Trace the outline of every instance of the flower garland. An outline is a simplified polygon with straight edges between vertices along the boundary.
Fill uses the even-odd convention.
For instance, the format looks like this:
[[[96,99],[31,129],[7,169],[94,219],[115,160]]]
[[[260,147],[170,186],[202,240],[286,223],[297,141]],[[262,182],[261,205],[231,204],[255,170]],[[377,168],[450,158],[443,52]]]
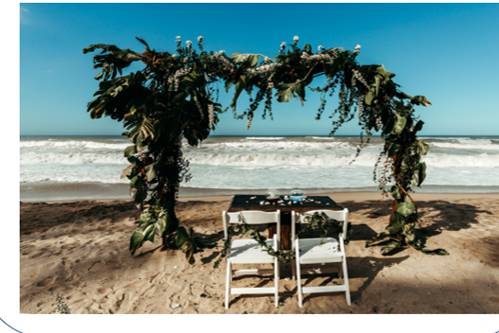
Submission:
[[[255,229],[255,227],[247,224],[244,220],[240,220],[240,222],[236,224],[231,224],[227,227],[228,237],[224,239],[222,250],[218,254],[218,258],[214,263],[214,267],[218,267],[223,257],[226,257],[230,250],[231,239],[237,236],[249,236],[267,253],[272,256],[277,257],[280,262],[291,262],[295,257],[295,252],[292,250],[279,249],[275,250],[273,246],[269,245],[266,238],[261,235],[259,231]],[[300,229],[295,236],[304,238],[306,237],[313,238],[337,237],[342,230],[343,224],[344,223],[330,218],[324,213],[319,213],[317,212],[312,215],[305,215],[306,223],[300,225]]]
[[[387,229],[368,245],[382,245],[382,254],[391,254],[410,246],[424,252],[446,254],[444,250],[428,251],[425,247],[425,237],[416,228],[418,217],[415,203],[410,194],[414,187],[420,186],[426,177],[426,165],[421,159],[428,151],[428,145],[416,136],[424,124],[415,114],[415,106],[430,106],[427,97],[407,95],[393,80],[394,76],[381,65],[360,65],[356,59],[362,48],[357,44],[352,51],[341,48],[329,48],[319,45],[315,53],[309,43],[299,47],[300,37],[294,36],[291,46],[282,41],[277,57],[272,58],[259,54],[234,54],[228,57],[223,50],[215,52],[205,50],[203,36],[197,38],[197,49],[189,39],[183,46],[181,37],[177,36],[175,53],[161,52],[152,49],[142,38],[136,38],[145,48],[142,53],[108,44],[94,44],[84,49],[84,53],[94,52],[94,67],[99,70],[95,78],[99,81],[99,86],[87,108],[92,118],[108,117],[122,122],[132,145],[124,150],[130,164],[124,174],[130,181],[131,192],[136,203],[143,213],[129,243],[132,254],[146,241],[153,241],[155,234],[161,236],[164,245],[168,247],[174,236],[176,246],[186,250],[190,259],[196,250],[195,242],[190,240],[190,232],[180,224],[175,212],[176,199],[180,183],[189,179],[189,163],[182,155],[182,139],[194,147],[206,139],[219,121],[218,115],[226,110],[218,101],[218,90],[212,87],[222,81],[227,91],[234,90],[230,106],[236,118],[246,118],[247,127],[251,126],[256,112],[263,103],[262,118],[272,118],[272,101],[287,102],[297,97],[304,104],[309,91],[319,93],[321,98],[315,117],[320,120],[331,97],[339,102],[331,111],[331,135],[356,116],[363,131],[356,157],[376,133],[384,139],[384,145],[373,174],[382,192],[393,197],[392,213]],[[237,109],[239,98],[244,91],[249,95],[249,106],[240,114]],[[311,87],[317,78],[323,78],[321,86]],[[141,63],[138,70],[131,70],[132,63]]]

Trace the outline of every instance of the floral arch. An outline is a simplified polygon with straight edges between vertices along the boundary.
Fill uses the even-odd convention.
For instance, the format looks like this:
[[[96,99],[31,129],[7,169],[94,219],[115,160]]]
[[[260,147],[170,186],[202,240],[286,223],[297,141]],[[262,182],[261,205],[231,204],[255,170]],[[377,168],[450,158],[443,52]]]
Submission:
[[[189,178],[188,169],[189,163],[182,156],[182,138],[194,147],[207,138],[218,122],[218,114],[224,111],[218,100],[218,91],[214,83],[223,83],[227,91],[233,87],[233,96],[230,105],[236,118],[245,119],[249,128],[258,110],[262,108],[262,117],[272,117],[272,105],[275,97],[279,103],[296,98],[305,103],[307,89],[320,95],[320,102],[315,117],[320,119],[330,98],[338,98],[339,104],[332,111],[332,136],[342,124],[357,117],[362,129],[360,149],[377,133],[384,139],[384,145],[374,169],[374,177],[378,182],[380,190],[392,196],[392,209],[387,229],[367,245],[382,245],[381,252],[387,256],[409,246],[425,252],[443,254],[445,250],[426,250],[424,237],[416,226],[418,218],[416,204],[409,193],[424,181],[426,166],[420,158],[428,152],[428,144],[416,137],[424,124],[415,114],[415,105],[429,106],[430,102],[423,96],[412,96],[402,91],[393,80],[394,76],[381,65],[360,65],[356,59],[360,51],[358,44],[353,51],[319,46],[315,52],[310,44],[299,47],[299,39],[296,35],[291,44],[281,43],[278,56],[271,58],[258,54],[235,54],[229,56],[223,51],[205,51],[201,35],[195,49],[190,40],[183,44],[179,36],[175,53],[160,52],[153,49],[141,38],[136,39],[146,47],[143,53],[106,44],[94,44],[84,49],[84,53],[97,52],[93,57],[94,67],[99,70],[95,78],[99,81],[99,86],[87,108],[92,118],[109,117],[123,123],[126,135],[132,143],[124,153],[130,164],[123,172],[128,177],[135,202],[142,211],[130,241],[132,255],[145,241],[153,241],[156,236],[161,237],[164,246],[183,250],[191,261],[198,245],[191,229],[182,226],[175,213],[175,206],[180,183]],[[243,91],[250,96],[249,107],[241,113],[237,111],[238,100]],[[131,63],[139,63],[141,68],[137,70],[130,70]],[[311,87],[319,79],[323,81],[318,87]]]

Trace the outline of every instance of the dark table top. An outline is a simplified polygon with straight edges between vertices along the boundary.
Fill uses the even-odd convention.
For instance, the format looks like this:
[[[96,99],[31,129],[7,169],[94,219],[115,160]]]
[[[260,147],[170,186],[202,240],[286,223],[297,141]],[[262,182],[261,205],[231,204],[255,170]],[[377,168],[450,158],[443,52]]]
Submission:
[[[304,212],[319,209],[326,209],[339,210],[343,208],[327,196],[307,196],[305,200],[298,203],[294,203],[289,200],[283,200],[283,196],[280,197],[281,201],[269,201],[266,199],[266,195],[256,195],[237,194],[233,198],[228,211],[231,212],[235,212],[243,210],[277,211],[278,209],[282,212],[290,212],[294,210],[296,212]]]

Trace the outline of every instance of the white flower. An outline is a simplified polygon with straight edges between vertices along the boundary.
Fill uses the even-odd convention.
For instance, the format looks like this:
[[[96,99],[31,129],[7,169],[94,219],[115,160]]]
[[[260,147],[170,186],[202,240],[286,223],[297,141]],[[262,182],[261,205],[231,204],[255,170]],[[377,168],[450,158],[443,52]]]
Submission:
[[[295,44],[299,42],[299,36],[295,35],[293,38],[293,41]]]
[[[192,44],[192,41],[191,40],[187,40],[186,42],[186,46],[187,48],[191,48]]]
[[[360,52],[361,48],[361,45],[360,44],[356,44],[354,49],[356,52]]]
[[[200,36],[197,37],[197,39],[198,43],[202,43],[204,39],[204,37],[200,35]]]
[[[286,44],[283,40],[283,42],[281,42],[280,47],[281,50],[284,50],[286,48]]]
[[[317,52],[322,52],[324,48],[322,45],[318,45],[317,49],[319,51]]]
[[[176,36],[176,42],[181,42],[181,36],[177,35],[179,36]]]
[[[264,59],[265,64],[266,63],[270,63],[271,61],[271,59],[269,57],[265,56]]]

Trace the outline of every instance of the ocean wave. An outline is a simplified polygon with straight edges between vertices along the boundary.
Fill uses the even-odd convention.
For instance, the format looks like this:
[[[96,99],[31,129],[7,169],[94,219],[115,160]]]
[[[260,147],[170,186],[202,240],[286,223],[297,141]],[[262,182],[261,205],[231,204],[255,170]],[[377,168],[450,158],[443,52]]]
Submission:
[[[324,140],[331,141],[336,139],[335,137],[325,136],[308,136],[305,138],[309,138],[313,140]]]
[[[460,138],[458,139],[448,140],[445,142],[431,142],[430,145],[435,147],[456,150],[474,150],[495,151],[499,151],[499,144],[493,140],[489,139],[478,139]]]
[[[104,142],[80,140],[30,140],[26,141],[21,141],[20,144],[21,149],[26,148],[33,148],[56,149],[91,149],[114,150],[122,150],[131,144],[129,143],[120,141],[116,142]]]
[[[187,186],[194,187],[221,188],[292,188],[296,187],[313,188],[318,186],[328,188],[343,188],[375,186],[372,177],[373,168],[383,144],[371,144],[364,148],[354,161],[358,138],[345,138],[311,137],[299,138],[279,137],[275,140],[263,137],[249,138],[226,138],[210,138],[197,147],[185,146],[184,155],[190,162],[193,179]],[[38,182],[84,182],[125,183],[128,181],[120,177],[122,169],[128,164],[123,155],[123,149],[129,145],[124,139],[84,139],[61,139],[21,140],[21,181],[25,183]],[[449,138],[434,140],[430,137],[430,153],[424,157],[428,167],[428,177],[424,184],[435,185],[451,185],[478,186],[499,185],[499,145],[497,140],[485,138]]]
[[[492,154],[484,153],[469,155],[462,155],[444,154],[434,153],[423,157],[423,159],[427,164],[429,166],[436,168],[451,168],[455,167],[464,168],[499,168],[499,154]]]
[[[240,141],[218,142],[209,142],[203,143],[198,147],[186,147],[186,151],[203,149],[222,150],[247,151],[266,151],[289,150],[315,150],[320,151],[341,148],[355,151],[357,145],[349,142],[324,142],[302,141],[284,141],[268,142],[259,140],[257,141]]]
[[[245,137],[246,140],[256,140],[269,141],[273,141],[282,140],[285,138],[283,137]]]
[[[49,164],[72,165],[85,165],[89,166],[99,164],[123,165],[127,163],[122,150],[118,150],[112,153],[84,152],[33,152],[33,151],[21,153],[21,164],[26,166],[31,165]]]

